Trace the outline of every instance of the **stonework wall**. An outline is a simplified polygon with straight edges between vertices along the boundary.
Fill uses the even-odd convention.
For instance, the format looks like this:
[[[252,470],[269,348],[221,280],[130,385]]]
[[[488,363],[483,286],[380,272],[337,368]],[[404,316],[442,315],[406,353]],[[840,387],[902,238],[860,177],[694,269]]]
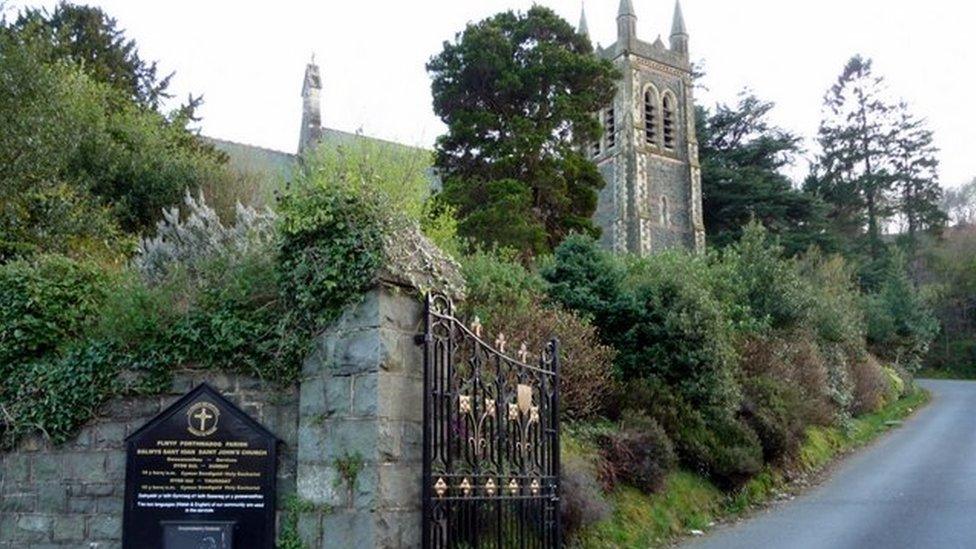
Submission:
[[[304,365],[300,404],[298,467],[298,496],[313,507],[299,517],[300,537],[312,548],[396,548],[417,547],[420,543],[421,512],[423,355],[414,338],[422,329],[422,305],[410,293],[385,285],[368,293],[361,302],[346,312],[336,324],[317,339],[316,348]],[[359,458],[363,463],[354,478],[342,477],[340,463]]]
[[[92,549],[109,549],[121,547],[125,462],[125,438],[178,398],[205,380],[284,441],[279,450],[278,478],[277,489],[279,510],[284,501],[282,494],[294,493],[298,435],[298,388],[284,389],[250,378],[220,374],[186,372],[176,376],[168,393],[160,396],[117,399],[102,407],[95,418],[72,440],[56,448],[39,438],[25,439],[15,451],[0,455],[0,549],[64,547]]]

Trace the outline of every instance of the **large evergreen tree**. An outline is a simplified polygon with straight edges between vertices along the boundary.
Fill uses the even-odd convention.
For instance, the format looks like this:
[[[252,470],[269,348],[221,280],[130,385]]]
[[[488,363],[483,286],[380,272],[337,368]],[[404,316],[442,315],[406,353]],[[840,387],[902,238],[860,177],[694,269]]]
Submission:
[[[63,0],[52,11],[30,8],[22,11],[8,29],[26,40],[32,40],[37,45],[46,45],[45,52],[49,61],[67,60],[79,65],[96,81],[109,84],[143,106],[156,110],[161,99],[169,97],[166,90],[173,74],[159,78],[157,63],[144,60],[140,56],[135,41],[126,37],[116,20],[97,7],[75,5]]]
[[[460,218],[460,232],[479,241],[515,248],[527,255],[548,251],[570,231],[597,233],[591,219],[603,180],[596,167],[582,152],[582,144],[599,137],[600,128],[592,113],[610,103],[614,93],[615,71],[610,63],[596,58],[589,40],[549,9],[535,6],[526,13],[505,12],[469,26],[429,62],[435,113],[448,125],[448,132],[438,139],[436,164],[444,180],[443,198],[456,207]]]
[[[893,194],[894,182],[891,151],[893,134],[892,114],[895,107],[886,97],[883,78],[874,74],[871,61],[858,55],[850,59],[840,76],[825,97],[824,118],[820,126],[818,139],[821,151],[816,167],[816,174],[807,181],[807,190],[814,192],[832,206],[830,216],[834,227],[848,243],[861,243],[866,236],[867,248],[872,259],[879,259],[884,248],[881,237],[883,226],[893,213],[895,204]]]
[[[778,236],[787,253],[795,254],[815,245],[829,250],[835,247],[826,226],[826,206],[816,197],[793,188],[791,181],[781,172],[800,152],[800,137],[770,124],[769,115],[775,104],[758,98],[753,94],[743,91],[736,106],[717,105],[714,111],[702,108],[696,112],[702,169],[703,211],[709,244],[724,247],[738,241],[744,228],[752,219],[760,222],[773,234]]]
[[[897,106],[897,115],[893,144],[893,160],[896,186],[899,196],[897,210],[904,223],[904,237],[910,252],[910,256],[914,256],[918,246],[919,232],[938,232],[944,227],[947,217],[940,207],[943,195],[938,176],[938,159],[932,131],[927,128],[924,121],[916,117],[908,110],[908,106],[903,102]]]

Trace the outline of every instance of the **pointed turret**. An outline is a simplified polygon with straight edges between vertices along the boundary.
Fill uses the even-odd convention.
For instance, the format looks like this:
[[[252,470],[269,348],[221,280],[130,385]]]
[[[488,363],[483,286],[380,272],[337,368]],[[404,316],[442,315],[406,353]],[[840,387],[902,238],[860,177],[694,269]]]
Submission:
[[[579,24],[578,28],[578,32],[583,35],[589,37],[589,33],[588,26],[585,9],[585,4],[583,4],[581,8],[581,15]]]
[[[302,91],[303,104],[302,123],[300,131],[300,140],[298,149],[299,155],[315,146],[321,138],[322,134],[321,105],[320,93],[322,88],[319,66],[315,63],[315,57],[313,53],[311,60],[306,67]]]
[[[618,25],[618,43],[630,49],[632,48],[632,44],[636,41],[636,26],[637,16],[631,0],[621,0],[619,7],[617,19]]]
[[[675,52],[687,57],[689,53],[688,43],[689,37],[686,27],[681,7],[680,0],[676,0],[672,29],[670,38],[671,44],[671,49]]]

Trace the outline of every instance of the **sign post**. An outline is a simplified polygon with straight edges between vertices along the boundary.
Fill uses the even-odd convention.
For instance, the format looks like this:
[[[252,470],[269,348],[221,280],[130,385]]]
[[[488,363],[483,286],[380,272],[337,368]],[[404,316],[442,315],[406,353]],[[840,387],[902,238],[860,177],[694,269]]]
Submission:
[[[270,549],[274,547],[275,493],[277,437],[208,385],[202,384],[163,411],[127,439],[123,548],[128,549],[236,549],[243,548]]]

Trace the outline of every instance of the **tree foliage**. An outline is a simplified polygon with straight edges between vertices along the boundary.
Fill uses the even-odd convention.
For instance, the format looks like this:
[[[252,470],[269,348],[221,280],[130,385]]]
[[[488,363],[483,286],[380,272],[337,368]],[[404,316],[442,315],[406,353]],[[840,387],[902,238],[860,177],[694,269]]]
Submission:
[[[44,47],[6,31],[0,33],[0,90],[0,257],[8,258],[44,252],[116,256],[132,244],[123,239],[122,231],[137,232],[150,227],[164,208],[178,202],[185,189],[195,189],[223,172],[222,157],[206,146],[184,127],[185,120],[170,119],[123,98],[113,87],[95,81],[77,66],[63,61],[46,61]]]
[[[849,244],[848,253],[866,253],[872,263],[884,262],[886,247],[882,237],[893,220],[903,219],[911,247],[916,247],[918,232],[938,230],[943,224],[943,217],[938,208],[941,199],[932,134],[921,120],[914,116],[904,102],[895,102],[890,98],[883,78],[875,74],[871,60],[856,55],[848,62],[840,76],[825,97],[824,114],[818,139],[821,150],[813,173],[805,187],[831,205],[830,220],[839,237]]]
[[[71,4],[63,0],[53,10],[29,8],[19,14],[8,30],[20,36],[22,40],[43,46],[44,56],[47,62],[69,61],[80,67],[95,81],[108,84],[142,106],[154,110],[158,108],[160,100],[170,97],[166,91],[173,74],[159,78],[157,62],[148,62],[140,57],[135,41],[126,37],[118,22],[98,7]]]
[[[436,164],[445,180],[443,198],[458,209],[461,233],[482,242],[500,244],[531,254],[548,250],[571,231],[596,233],[591,218],[603,180],[596,168],[581,152],[582,144],[599,136],[600,128],[592,113],[609,103],[614,93],[615,72],[609,62],[597,59],[588,39],[550,10],[536,5],[526,13],[505,12],[469,26],[426,65],[431,75],[435,113],[445,122],[449,131],[438,139]]]
[[[720,104],[712,111],[702,108],[697,111],[697,132],[699,139],[702,174],[703,213],[709,244],[723,248],[738,240],[744,227],[752,220],[760,222],[773,234],[779,236],[786,252],[792,255],[804,251],[813,244],[825,249],[833,249],[834,245],[826,226],[826,206],[815,196],[796,190],[782,170],[792,162],[800,151],[800,137],[772,125],[768,118],[775,104],[760,99],[751,93],[743,92],[734,106]]]

